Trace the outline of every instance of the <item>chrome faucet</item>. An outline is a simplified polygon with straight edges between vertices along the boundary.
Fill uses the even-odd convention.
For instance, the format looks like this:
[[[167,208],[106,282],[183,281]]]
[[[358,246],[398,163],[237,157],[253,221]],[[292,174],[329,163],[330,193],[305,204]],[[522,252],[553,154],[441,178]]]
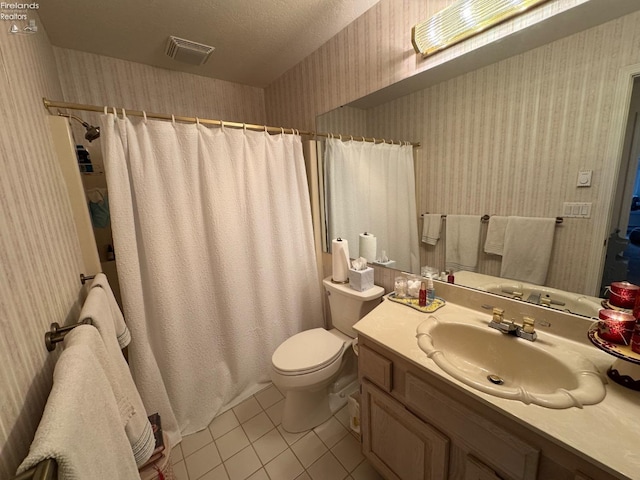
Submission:
[[[528,297],[526,301],[530,303],[539,304],[541,303],[541,293],[539,292],[531,292]]]
[[[523,317],[523,325],[521,326],[515,324],[512,319],[510,322],[504,319],[504,310],[499,308],[493,308],[493,317],[488,326],[495,329],[505,334],[510,334],[524,339],[530,341],[535,341],[537,337],[537,333],[535,331],[535,320],[532,318],[527,316]]]

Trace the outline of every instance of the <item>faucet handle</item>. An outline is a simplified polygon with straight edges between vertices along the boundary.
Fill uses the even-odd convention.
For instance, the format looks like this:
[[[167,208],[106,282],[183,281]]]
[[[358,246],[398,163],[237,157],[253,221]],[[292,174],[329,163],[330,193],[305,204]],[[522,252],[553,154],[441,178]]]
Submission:
[[[497,323],[501,323],[504,319],[504,309],[499,309],[501,308],[494,307],[493,310],[493,321]]]
[[[534,333],[535,331],[535,319],[531,317],[527,316],[523,317],[523,331],[526,333]]]

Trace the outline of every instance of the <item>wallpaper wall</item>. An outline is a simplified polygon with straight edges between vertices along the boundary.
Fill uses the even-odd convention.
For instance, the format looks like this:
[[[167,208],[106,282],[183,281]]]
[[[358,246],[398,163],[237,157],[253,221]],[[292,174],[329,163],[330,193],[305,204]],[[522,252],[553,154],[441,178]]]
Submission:
[[[594,275],[589,272],[598,261],[606,234],[601,232],[608,213],[612,192],[605,188],[612,176],[615,159],[605,158],[618,72],[621,67],[640,62],[640,14],[635,13],[447,81],[368,111],[366,122],[360,112],[344,107],[322,117],[337,119],[336,126],[344,130],[327,129],[346,133],[366,127],[370,136],[422,142],[422,147],[415,150],[419,212],[443,213],[542,216],[562,216],[562,202],[593,202],[592,219],[568,219],[556,229],[555,245],[547,285],[578,292],[593,293]],[[407,43],[408,19],[420,17],[413,2],[404,3],[402,9],[388,8],[390,3],[384,0],[267,89],[268,114],[283,123],[298,125],[312,122],[311,115],[353,100],[404,76],[411,75],[423,65],[410,68],[404,58]],[[422,246],[422,265],[444,266],[443,241],[435,249]],[[305,106],[295,109],[291,103],[276,101],[284,91],[305,91]],[[490,274],[499,274],[499,258],[481,256],[481,270]],[[593,170],[593,187],[576,189],[578,170]],[[363,34],[381,28],[397,35],[386,40]],[[362,63],[371,47],[377,50],[376,60]],[[334,85],[345,85],[344,89],[335,89]]]
[[[18,465],[26,455],[41,416],[51,385],[52,372],[58,354],[46,352],[43,336],[52,322],[67,324],[76,321],[82,294],[79,275],[83,270],[66,190],[53,153],[42,97],[57,100],[140,109],[155,112],[258,123],[265,123],[264,91],[260,89],[146,66],[105,57],[52,47],[42,26],[38,21],[39,31],[33,35],[10,35],[6,29],[0,30],[0,46],[3,86],[0,90],[0,111],[4,120],[0,135],[0,318],[3,333],[0,338],[0,478],[12,479]],[[90,123],[97,123],[97,114],[74,112]],[[76,138],[82,139],[84,130],[74,124]]]
[[[7,28],[0,29],[0,71],[3,86],[0,90],[0,116],[3,127],[0,132],[0,271],[0,390],[0,479],[12,479],[17,466],[27,453],[51,387],[52,370],[58,354],[46,352],[44,334],[52,322],[65,323],[79,313],[76,304],[81,286],[79,279],[82,268],[76,235],[65,186],[52,150],[47,115],[41,100],[42,96],[58,97],[62,94],[50,45],[45,30],[40,26],[38,33],[30,35],[10,35]]]
[[[64,98],[55,99],[71,102],[143,110],[150,112],[172,114],[250,123],[265,124],[266,118],[263,89],[241,85],[205,77],[163,69],[89,53],[53,47]],[[90,117],[97,121],[97,113]]]

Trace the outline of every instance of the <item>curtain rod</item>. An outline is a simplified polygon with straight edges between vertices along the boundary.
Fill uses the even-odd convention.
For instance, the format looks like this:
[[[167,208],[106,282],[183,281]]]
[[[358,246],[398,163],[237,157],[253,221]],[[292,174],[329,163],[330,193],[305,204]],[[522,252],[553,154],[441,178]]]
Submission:
[[[305,131],[291,128],[275,127],[270,126],[200,118],[148,112],[124,109],[119,107],[107,107],[108,111],[124,112],[128,115],[142,117],[165,120],[173,120],[182,122],[207,124],[220,126],[278,133],[294,134],[317,137],[347,139],[354,141],[358,141],[376,143],[401,144],[409,144],[416,148],[421,146],[419,142],[403,142],[370,137],[346,135],[329,133],[320,133],[312,131]],[[43,97],[44,107],[48,110],[51,108],[57,108],[104,113],[105,107],[101,106],[53,101]]]

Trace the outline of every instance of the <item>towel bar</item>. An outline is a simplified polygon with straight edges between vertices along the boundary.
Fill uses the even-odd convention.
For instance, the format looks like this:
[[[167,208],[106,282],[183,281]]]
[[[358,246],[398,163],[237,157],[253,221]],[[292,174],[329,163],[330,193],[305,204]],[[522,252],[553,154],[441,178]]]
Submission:
[[[486,214],[481,217],[481,221],[485,223],[489,221],[490,217],[490,215]],[[557,224],[562,224],[564,219],[562,218],[564,217],[556,217],[555,222]],[[442,219],[446,219],[447,215],[442,213],[441,217]],[[424,215],[428,214],[428,212],[426,213],[420,214],[420,217],[424,217]]]
[[[57,462],[53,459],[46,459],[30,469],[17,476],[16,476],[14,480],[57,480]]]
[[[93,280],[94,279],[96,275],[84,275],[82,272],[80,275],[80,280],[83,285],[89,280]]]
[[[85,320],[87,321],[82,321],[75,324],[64,327],[60,327],[58,323],[55,322],[50,325],[50,331],[45,333],[45,345],[48,351],[51,352],[55,350],[56,346],[55,344],[62,341],[67,333],[74,328],[80,325],[86,324],[90,324],[90,320]]]

